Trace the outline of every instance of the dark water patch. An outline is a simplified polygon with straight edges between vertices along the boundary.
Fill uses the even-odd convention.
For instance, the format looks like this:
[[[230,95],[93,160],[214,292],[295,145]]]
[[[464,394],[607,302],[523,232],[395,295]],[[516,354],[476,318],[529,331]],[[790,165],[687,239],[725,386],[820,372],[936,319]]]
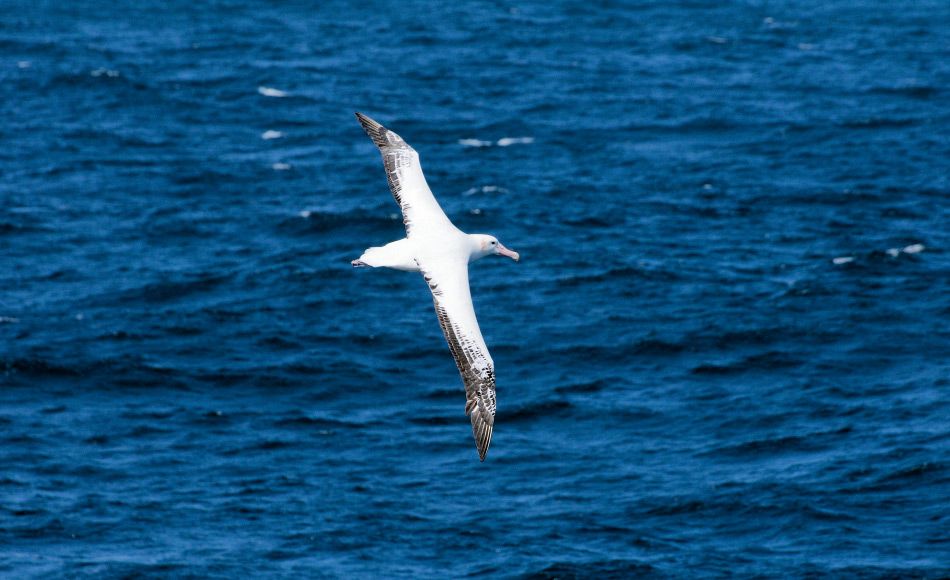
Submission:
[[[901,484],[910,484],[914,482],[918,485],[926,481],[937,483],[941,482],[946,483],[950,482],[950,478],[941,476],[947,472],[946,465],[938,461],[926,461],[921,463],[917,463],[882,475],[877,481],[878,485]]]
[[[703,511],[709,508],[706,502],[697,499],[681,498],[677,498],[658,506],[650,508],[645,513],[656,516],[667,516],[693,513]]]
[[[527,573],[521,577],[527,580],[553,580],[557,579],[570,580],[576,580],[593,577],[609,579],[662,577],[657,569],[650,565],[642,562],[631,560],[605,560],[579,563],[565,562],[557,562],[549,565],[537,571]]]
[[[109,443],[110,439],[108,435],[102,434],[98,434],[96,435],[90,436],[84,439],[83,442],[90,445],[105,445]]]
[[[776,370],[794,368],[802,365],[804,361],[791,356],[787,353],[776,351],[769,352],[752,355],[734,363],[722,365],[718,364],[702,364],[693,368],[691,372],[697,375],[727,375],[749,371],[762,370]]]
[[[602,272],[594,274],[582,274],[557,279],[558,288],[569,288],[587,285],[593,283],[601,283],[605,282],[620,283],[627,281],[641,280],[646,281],[671,281],[676,279],[678,275],[669,271],[654,269],[646,269],[630,266],[621,266]]]
[[[29,509],[12,509],[6,511],[14,517],[32,517],[44,514],[45,513],[43,510]]]
[[[829,446],[846,438],[854,430],[850,425],[835,430],[815,432],[801,435],[786,435],[770,437],[748,441],[736,445],[722,446],[704,452],[704,454],[712,456],[739,456],[787,453],[788,452],[813,452],[828,448]]]
[[[153,437],[173,433],[173,430],[150,425],[138,425],[123,435],[126,438],[133,439]]]
[[[289,448],[298,445],[298,443],[293,441],[279,440],[268,440],[262,441],[247,450],[259,450],[266,451]]]
[[[691,345],[687,341],[673,342],[660,339],[646,338],[637,341],[632,345],[629,351],[632,354],[662,356],[669,356],[678,354],[691,349]]]
[[[74,377],[82,374],[80,369],[54,363],[48,360],[33,358],[18,358],[16,359],[5,359],[0,362],[0,368],[2,368],[5,374],[21,374],[32,378],[53,377]]]
[[[363,211],[344,213],[321,212],[314,210],[304,210],[302,215],[286,218],[278,224],[278,229],[290,235],[306,236],[323,235],[344,229],[349,230],[353,229],[371,231],[383,231],[392,232],[397,224],[401,226],[402,220],[401,216],[396,218],[396,209],[390,212],[367,213]],[[374,243],[380,246],[388,242],[384,241]],[[374,244],[368,241],[364,247],[369,247]]]
[[[130,562],[119,559],[104,558],[97,560],[83,560],[72,564],[69,568],[74,568],[83,575],[94,577],[125,578],[145,578],[157,576],[177,576],[180,571],[188,569],[186,565],[178,563]]]
[[[144,410],[126,411],[122,413],[122,417],[133,421],[144,420],[164,420],[172,418],[181,413],[181,409],[167,409],[163,410],[153,409]]]
[[[209,293],[232,278],[230,275],[215,275],[204,273],[200,273],[181,280],[166,280],[148,283],[139,287],[125,290],[94,300],[92,304],[143,303],[162,303],[185,299],[195,294]]]
[[[457,401],[460,396],[462,396],[462,391],[459,389],[434,389],[426,392],[423,396],[427,399],[441,401]]]
[[[914,126],[920,122],[916,119],[910,118],[896,118],[879,117],[875,118],[859,118],[840,122],[841,127],[849,129],[858,129],[867,130],[887,128],[901,128]]]
[[[283,428],[312,429],[318,429],[322,430],[329,429],[350,429],[359,428],[365,426],[363,423],[359,423],[335,419],[316,417],[301,415],[296,415],[274,421],[274,425]]]
[[[35,223],[29,223],[0,220],[0,236],[10,236],[28,234],[34,234],[38,233],[49,232],[49,228],[43,226]]]
[[[28,483],[12,477],[2,476],[4,477],[0,477],[0,486],[23,487],[28,485]]]
[[[584,229],[585,230],[603,228],[613,228],[625,224],[625,217],[621,215],[603,215],[601,216],[595,216],[573,217],[564,220],[564,224]]]
[[[257,344],[262,347],[274,349],[291,351],[300,349],[304,346],[299,342],[291,341],[282,336],[268,336],[257,339]]]
[[[869,579],[880,578],[907,578],[913,580],[926,580],[937,579],[945,577],[946,569],[940,566],[919,566],[897,567],[871,566],[846,566],[848,567],[832,568],[835,574],[840,574],[845,577],[865,578]]]
[[[454,425],[458,423],[459,419],[456,417],[450,417],[434,416],[428,415],[430,416],[413,416],[408,419],[409,422],[416,425],[429,426],[437,426]]]
[[[257,384],[258,375],[254,373],[246,372],[222,370],[203,372],[194,378],[210,386],[247,386]]]
[[[234,420],[233,414],[218,410],[210,410],[205,412],[189,413],[186,420],[190,423],[198,425],[216,425],[218,426],[231,424]]]
[[[586,393],[595,393],[607,389],[621,381],[614,379],[598,379],[593,381],[570,384],[556,387],[554,391],[559,394]]]
[[[4,442],[13,446],[38,446],[45,442],[42,439],[27,433],[15,433],[13,434],[8,434],[3,440]]]
[[[163,328],[164,332],[172,335],[184,337],[191,336],[198,336],[208,331],[205,328],[194,326],[170,325]]]
[[[113,330],[95,337],[99,340],[108,341],[115,341],[119,342],[126,341],[140,341],[153,337],[148,335],[128,332],[123,330]]]
[[[548,360],[571,361],[584,361],[584,364],[593,364],[608,363],[612,365],[625,360],[627,356],[632,350],[631,345],[582,345],[570,346],[554,349],[545,353],[544,359]]]
[[[38,525],[24,526],[13,527],[10,531],[16,537],[27,539],[38,539],[42,538],[46,539],[61,538],[66,538],[66,528],[61,519],[53,517]]]
[[[565,400],[551,400],[527,404],[507,412],[499,409],[499,421],[503,419],[505,423],[513,423],[525,421],[532,421],[545,418],[553,418],[566,416],[569,410],[574,407],[571,403]]]
[[[711,329],[691,334],[684,342],[689,342],[701,349],[708,348],[713,348],[726,351],[751,346],[763,347],[778,342],[803,340],[820,344],[837,338],[837,334],[831,332],[825,329],[788,325],[790,326],[768,326],[756,328],[736,329]]]

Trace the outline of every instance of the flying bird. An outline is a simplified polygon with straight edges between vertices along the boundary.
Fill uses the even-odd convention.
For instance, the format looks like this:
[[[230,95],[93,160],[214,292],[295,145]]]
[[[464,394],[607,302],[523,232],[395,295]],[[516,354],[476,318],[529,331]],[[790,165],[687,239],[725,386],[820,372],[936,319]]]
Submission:
[[[432,293],[436,314],[465,386],[466,399],[465,412],[470,418],[479,460],[484,461],[492,437],[496,408],[496,395],[494,365],[476,319],[469,287],[468,263],[490,255],[506,256],[518,262],[519,254],[507,248],[493,236],[482,234],[466,234],[453,225],[439,205],[427,184],[420,165],[418,153],[398,135],[367,116],[357,112],[356,116],[366,132],[380,150],[390,189],[402,212],[407,237],[379,247],[372,247],[350,263],[355,267],[382,267],[414,272],[421,272]]]

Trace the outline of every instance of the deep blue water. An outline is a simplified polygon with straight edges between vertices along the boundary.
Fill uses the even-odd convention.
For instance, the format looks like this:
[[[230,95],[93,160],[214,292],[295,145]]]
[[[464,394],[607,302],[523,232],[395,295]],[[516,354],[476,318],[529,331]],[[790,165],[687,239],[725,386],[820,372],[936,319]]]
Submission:
[[[950,571],[950,3],[934,2],[741,2],[633,3],[541,2],[259,3],[227,2],[5,2],[0,17],[0,575],[8,577],[696,577],[940,577]],[[523,256],[522,263],[488,259],[473,265],[473,293],[481,325],[497,366],[499,411],[489,459],[478,463],[460,382],[419,275],[349,267],[364,248],[404,236],[377,152],[352,115],[362,110],[395,130],[420,152],[429,182],[448,214],[466,231],[493,233]]]

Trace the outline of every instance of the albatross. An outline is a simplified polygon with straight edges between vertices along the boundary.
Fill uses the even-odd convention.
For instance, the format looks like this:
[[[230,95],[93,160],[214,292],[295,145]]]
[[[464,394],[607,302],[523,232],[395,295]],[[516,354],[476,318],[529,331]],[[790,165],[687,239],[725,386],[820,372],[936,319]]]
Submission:
[[[380,150],[390,189],[402,213],[407,237],[379,247],[372,247],[350,263],[355,267],[387,268],[421,273],[432,294],[437,317],[464,384],[466,396],[465,413],[470,417],[474,439],[480,460],[484,462],[492,437],[496,408],[496,397],[494,365],[478,325],[469,288],[468,263],[490,255],[505,256],[518,262],[519,254],[507,248],[493,236],[482,234],[467,234],[458,229],[444,213],[427,184],[420,165],[418,153],[398,135],[367,116],[357,112],[356,116],[365,131]]]

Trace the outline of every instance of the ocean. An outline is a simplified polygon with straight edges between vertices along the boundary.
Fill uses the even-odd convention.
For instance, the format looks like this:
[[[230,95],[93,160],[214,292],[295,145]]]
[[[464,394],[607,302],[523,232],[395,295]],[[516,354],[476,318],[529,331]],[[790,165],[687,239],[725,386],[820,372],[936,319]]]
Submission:
[[[943,2],[416,2],[14,2],[0,10],[0,543],[0,576],[11,578],[705,578],[936,578],[950,576],[950,4]],[[471,288],[480,325],[495,362],[499,408],[488,459],[478,462],[459,377],[433,311],[429,290],[419,274],[351,268],[361,251],[405,236],[377,151],[352,114],[361,110],[399,134],[418,151],[430,185],[448,215],[464,231],[494,234],[522,260],[486,259],[471,265]]]

